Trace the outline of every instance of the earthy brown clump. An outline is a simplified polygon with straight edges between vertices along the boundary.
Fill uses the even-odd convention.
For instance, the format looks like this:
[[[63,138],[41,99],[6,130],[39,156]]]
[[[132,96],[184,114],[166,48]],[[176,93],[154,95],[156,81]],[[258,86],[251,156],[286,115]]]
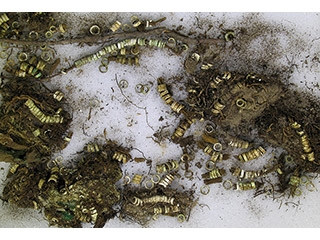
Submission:
[[[195,75],[193,79],[188,84],[188,90],[189,94],[187,102],[192,108],[196,115],[201,116],[207,120],[211,120],[217,124],[224,128],[228,127],[237,128],[241,125],[248,125],[266,109],[269,105],[274,103],[281,95],[282,91],[282,87],[279,81],[254,74],[244,74],[225,72],[221,74],[213,70],[209,70],[207,71],[202,71]]]
[[[71,121],[71,116],[65,109],[64,104],[64,100],[58,101],[54,96],[55,92],[51,92],[38,83],[26,81],[11,80],[5,84],[1,90],[3,98],[3,103],[0,108],[1,113],[0,124],[0,147],[1,161],[22,163],[33,162],[46,161],[55,150],[63,148],[64,142],[63,137],[67,130]]]
[[[107,220],[115,216],[116,212],[113,208],[115,203],[119,202],[120,198],[120,193],[115,185],[116,182],[121,179],[122,173],[118,161],[114,159],[113,155],[118,149],[113,146],[102,146],[99,151],[83,153],[75,168],[66,168],[53,164],[35,164],[28,166],[19,165],[17,169],[10,171],[9,180],[3,192],[3,199],[20,207],[23,207],[39,209],[43,208],[46,217],[51,226],[66,227],[81,227],[82,222],[94,223],[96,227],[103,227]]]
[[[260,116],[264,110],[277,101],[283,95],[283,84],[278,80],[254,74],[245,74],[225,72],[221,74],[217,71],[209,69],[209,70],[196,72],[187,83],[188,98],[186,99],[187,105],[181,112],[185,118],[180,123],[179,127],[177,128],[174,140],[178,137],[182,137],[187,128],[196,120],[208,120],[219,126],[225,131],[233,130],[238,134],[249,134],[252,129],[252,124],[256,118]]]
[[[320,142],[319,138],[320,130],[320,122],[319,101],[304,93],[301,93],[287,89],[286,93],[275,105],[270,107],[256,120],[255,124],[258,128],[260,137],[274,146],[283,148],[288,154],[281,157],[282,168],[285,173],[283,176],[280,176],[279,189],[281,192],[290,187],[293,193],[296,186],[290,186],[290,177],[293,176],[300,177],[306,173],[318,173],[320,169],[319,157],[320,151]],[[286,161],[286,156],[290,156],[292,159]]]
[[[38,197],[40,193],[40,190],[38,186],[40,179],[46,179],[49,173],[44,164],[34,164],[30,166],[20,165],[14,165],[10,170],[7,176],[10,180],[6,185],[3,191],[3,199],[7,201],[12,204],[14,204],[22,208],[37,208],[38,204]]]
[[[264,140],[263,146],[269,145],[284,149],[284,153],[278,157],[271,170],[262,171],[262,175],[266,175],[274,171],[279,179],[274,190],[282,193],[289,189],[290,195],[294,194],[301,176],[306,173],[319,173],[320,140],[318,138],[320,131],[320,124],[319,100],[313,98],[309,95],[289,89],[285,82],[275,76],[271,77],[251,73],[243,74],[236,72],[220,72],[209,68],[194,72],[187,84],[188,97],[181,113],[185,116],[171,138],[175,143],[183,139],[183,135],[193,122],[197,120],[208,120],[213,124],[208,134],[223,143],[226,150],[230,144],[241,148],[248,148],[244,154],[245,161],[252,160],[262,155],[267,151],[262,147],[257,150],[259,144]],[[198,144],[203,151],[211,156],[211,160],[215,161],[228,159],[228,155],[213,151],[210,145]]]
[[[3,30],[0,35],[2,38],[6,38],[25,39],[35,40],[42,39],[40,40],[46,39],[45,33],[51,30],[53,33],[62,31],[59,28],[60,23],[55,19],[54,13],[42,12],[35,12],[17,13],[11,12],[6,14],[9,19],[6,23],[8,24],[8,27]],[[35,34],[28,34],[31,32],[35,32]],[[55,26],[53,27],[50,29],[51,26]]]

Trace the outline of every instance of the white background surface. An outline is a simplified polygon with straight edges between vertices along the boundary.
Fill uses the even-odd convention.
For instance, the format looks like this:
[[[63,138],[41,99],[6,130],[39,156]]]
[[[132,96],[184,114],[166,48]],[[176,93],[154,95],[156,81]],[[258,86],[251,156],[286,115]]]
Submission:
[[[68,101],[71,105],[74,119],[71,128],[74,133],[72,140],[67,148],[61,154],[66,162],[76,156],[76,152],[82,150],[83,145],[94,138],[103,143],[103,130],[106,129],[108,138],[117,141],[125,146],[137,148],[149,159],[153,159],[153,166],[160,162],[164,162],[169,159],[179,159],[182,153],[181,149],[167,140],[158,145],[150,138],[162,125],[171,124],[167,129],[172,134],[180,119],[173,114],[169,107],[162,102],[156,90],[156,79],[161,76],[167,79],[180,74],[186,81],[183,71],[184,56],[179,57],[172,55],[168,50],[146,49],[142,53],[140,59],[140,67],[124,66],[114,63],[110,63],[108,72],[103,74],[98,71],[99,61],[91,63],[73,71],[64,76],[53,79],[48,86],[58,86],[64,92]],[[199,194],[199,188],[202,184],[196,176],[192,181],[187,180],[175,182],[174,186],[178,187],[179,183],[191,187],[192,183],[197,182],[196,197],[200,197],[199,204],[192,211],[188,222],[180,223],[174,218],[161,216],[158,221],[150,223],[149,227],[318,227],[320,223],[320,210],[318,206],[320,195],[317,189],[313,192],[309,192],[304,189],[301,197],[288,200],[284,200],[280,208],[280,202],[261,196],[252,199],[253,192],[245,192],[227,191],[220,185],[210,185],[211,192],[206,196]],[[319,79],[319,63],[304,63],[308,56],[319,56],[320,29],[319,24],[320,16],[316,13],[263,13],[258,17],[268,22],[272,21],[293,29],[292,36],[302,39],[307,45],[299,52],[293,52],[298,49],[284,48],[297,64],[290,80],[303,89],[307,86],[315,89],[313,94],[319,94],[319,90],[313,87],[315,82]],[[203,33],[207,23],[204,23],[204,29],[197,28],[196,17],[201,20],[211,21],[216,28],[217,21],[224,21],[226,28],[231,28],[247,14],[235,13],[137,13],[142,19],[146,18],[157,19],[166,15],[167,19],[162,25],[170,28],[174,25],[183,25],[185,33],[192,31]],[[19,209],[4,203],[0,203],[0,227],[47,227],[47,223],[43,218],[43,214],[38,211],[29,209]],[[71,63],[80,57],[99,49],[99,46],[86,47],[80,48],[74,45],[55,47],[57,54],[63,60],[66,56]],[[123,167],[131,177],[135,173],[147,175],[148,169],[144,163],[130,162]],[[123,93],[140,108],[129,103],[120,93],[115,81],[115,74],[119,80],[125,79],[129,82],[129,86]],[[149,82],[154,83],[147,95],[139,95],[134,90],[135,84]],[[128,22],[134,13],[128,13],[114,14],[110,13],[104,18],[111,22],[118,19]],[[121,221],[116,218],[107,223],[105,227],[139,227],[139,225]],[[3,168],[0,172],[0,191],[2,191],[8,164],[0,163]],[[188,134],[200,135],[204,123],[198,123],[189,130]],[[73,16],[88,19],[94,19],[94,15],[86,16],[88,14],[82,13]],[[90,26],[94,21],[79,22],[78,27]],[[184,85],[169,80],[168,83],[173,83],[173,91]],[[209,159],[199,152],[195,156],[200,160],[194,160],[193,164],[202,159]],[[142,157],[140,152],[132,149],[131,156],[136,157]],[[185,97],[185,93],[174,94],[175,99],[181,99]],[[280,64],[284,65],[288,64],[284,58],[277,58]],[[212,36],[218,36],[220,31],[213,27]],[[141,108],[145,108],[148,113],[148,121],[152,129],[147,125],[145,111]],[[89,122],[87,119],[90,107],[92,108],[92,116]],[[203,168],[197,171],[198,177],[207,170]],[[319,179],[312,181],[319,189]],[[81,130],[84,123],[86,135]],[[164,121],[159,121],[159,117],[163,115]],[[77,32],[77,28],[73,28],[71,32]],[[273,149],[269,148],[267,153],[271,153]],[[265,159],[260,159],[262,166]],[[154,166],[151,173],[155,173]]]

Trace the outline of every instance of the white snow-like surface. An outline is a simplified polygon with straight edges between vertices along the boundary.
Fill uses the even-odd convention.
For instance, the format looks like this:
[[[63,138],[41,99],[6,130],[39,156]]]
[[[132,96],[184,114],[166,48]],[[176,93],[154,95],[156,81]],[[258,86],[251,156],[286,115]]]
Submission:
[[[131,153],[132,157],[142,157],[141,151],[149,159],[153,159],[153,166],[151,174],[155,173],[155,164],[171,159],[179,159],[182,153],[181,148],[165,139],[160,145],[152,141],[153,134],[163,126],[171,124],[162,131],[169,131],[169,137],[181,119],[171,111],[169,107],[162,102],[156,90],[157,78],[163,76],[171,84],[174,90],[178,90],[183,86],[182,82],[176,82],[169,78],[177,75],[186,78],[183,68],[184,56],[175,56],[167,50],[153,49],[144,49],[141,55],[139,67],[135,67],[110,63],[107,73],[100,73],[98,69],[100,61],[90,63],[65,75],[52,79],[48,86],[58,88],[62,90],[71,106],[73,114],[71,129],[74,133],[73,137],[67,148],[60,153],[66,161],[76,156],[86,143],[95,139],[100,142],[104,141],[103,132],[106,128],[107,137],[118,142],[124,146],[136,148]],[[210,184],[210,193],[205,196],[200,193],[200,188],[203,184],[200,177],[206,171],[203,166],[200,170],[194,164],[204,158],[202,165],[209,158],[199,151],[195,153],[196,159],[192,162],[195,176],[192,181],[186,179],[175,182],[173,186],[183,184],[188,188],[195,182],[196,199],[199,196],[199,205],[195,206],[191,213],[190,221],[181,223],[175,218],[160,216],[158,220],[150,223],[149,227],[318,227],[320,223],[319,192],[319,179],[312,180],[317,190],[310,192],[302,187],[302,196],[287,200],[282,203],[267,197],[260,196],[252,198],[253,193],[249,191],[245,192],[227,191],[219,184]],[[310,56],[319,56],[320,30],[319,24],[320,16],[316,13],[261,13],[261,17],[268,21],[273,21],[296,30],[291,34],[301,37],[308,44],[303,52],[293,54],[287,47],[288,55],[293,57],[292,61],[298,64],[289,80],[304,90],[308,87],[313,89],[314,94],[319,95],[319,90],[313,86],[319,79],[319,62],[305,61]],[[193,32],[204,33],[209,23],[204,22],[201,29],[197,23],[208,19],[214,22],[224,21],[226,28],[232,26],[247,13],[135,13],[143,19],[156,19],[166,16],[167,20],[160,25],[171,28],[183,25],[182,33]],[[18,208],[1,202],[0,213],[0,227],[48,227],[42,213],[36,210]],[[100,48],[100,46],[82,47],[71,45],[53,47],[57,52],[57,56],[64,60],[67,56],[70,63],[79,58]],[[145,163],[130,162],[122,167],[132,177],[135,173],[147,175],[149,169]],[[133,13],[106,13],[110,22],[117,19],[128,23]],[[104,227],[139,227],[139,225],[127,222],[123,222],[116,218],[109,221]],[[0,190],[2,193],[9,164],[0,163]],[[116,84],[115,77],[119,81],[123,79],[129,81],[129,86],[122,91],[134,105],[123,96]],[[140,83],[149,84],[150,90],[146,95],[135,93],[135,86]],[[95,14],[100,16],[105,14],[69,13],[70,19],[80,17],[86,19],[94,19]],[[199,135],[205,123],[197,123],[186,133]],[[81,23],[70,31],[75,34],[79,28],[90,25],[95,20],[88,20]],[[175,98],[180,100],[186,96],[184,91],[175,91]],[[220,33],[213,23],[214,27],[207,33],[216,36]],[[269,158],[273,149],[269,149],[266,158],[259,159],[260,163]],[[283,64],[287,64],[284,59],[279,59]],[[87,120],[91,108],[91,119]],[[62,65],[68,66],[66,62],[62,60]],[[164,117],[164,121],[159,121],[160,116]],[[89,223],[84,227],[92,227]],[[6,63],[1,60],[1,66]]]

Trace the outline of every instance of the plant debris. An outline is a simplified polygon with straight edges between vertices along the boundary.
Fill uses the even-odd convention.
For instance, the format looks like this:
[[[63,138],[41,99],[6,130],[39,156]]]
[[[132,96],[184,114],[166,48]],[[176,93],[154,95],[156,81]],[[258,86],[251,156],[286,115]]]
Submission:
[[[122,172],[119,164],[119,159],[114,155],[123,149],[112,145],[104,145],[92,152],[85,151],[81,156],[79,156],[75,167],[64,167],[60,166],[54,161],[49,164],[45,164],[37,163],[25,165],[19,165],[15,171],[11,171],[8,176],[9,180],[3,192],[3,199],[20,207],[39,209],[44,209],[44,213],[48,221],[51,226],[66,227],[81,227],[81,222],[91,222],[95,224],[95,227],[103,227],[107,220],[114,217],[117,214],[113,207],[120,199],[120,192],[114,184],[122,178]]]
[[[37,82],[33,82],[16,80],[10,80],[0,89],[3,99],[1,107],[0,133],[1,161],[21,163],[28,163],[33,162],[48,161],[54,152],[66,146],[64,138],[67,130],[71,121],[71,115],[65,110],[64,103],[60,96],[56,96],[59,91],[55,91],[51,92],[47,89]]]
[[[251,133],[254,129],[258,129],[258,137],[264,140],[266,146],[280,147],[284,150],[283,154],[277,157],[270,168],[255,172],[246,172],[240,169],[237,174],[230,168],[231,173],[245,180],[245,182],[230,183],[238,190],[258,189],[262,188],[262,183],[257,184],[246,180],[260,178],[273,172],[277,173],[279,180],[276,191],[281,193],[289,189],[290,195],[294,196],[297,188],[300,184],[300,177],[309,173],[319,173],[319,163],[316,157],[320,154],[319,141],[320,118],[319,101],[311,97],[288,89],[286,85],[277,78],[270,78],[252,73],[248,74],[243,74],[227,72],[221,73],[211,68],[194,72],[187,85],[188,97],[184,104],[179,104],[179,111],[184,115],[184,119],[179,124],[172,136],[172,141],[179,142],[188,128],[197,120],[206,120],[212,122],[216,127],[208,126],[205,130],[208,135],[202,135],[203,141],[199,141],[198,145],[206,154],[210,155],[214,166],[210,172],[202,175],[205,184],[209,184],[221,182],[225,171],[215,167],[216,163],[229,158],[228,154],[220,153],[221,149],[214,149],[219,139],[224,139],[224,150],[228,151],[232,147],[248,149],[237,157],[243,163],[260,157],[266,153],[266,149],[254,143],[250,143],[246,140],[252,138]],[[161,97],[174,111],[176,102],[167,90],[164,95],[163,89],[165,85],[160,78],[158,88]],[[288,166],[288,161],[283,160],[289,156],[292,160]]]
[[[279,74],[244,72],[242,68],[233,65],[233,72],[215,65],[213,61],[220,61],[224,51],[236,40],[231,51],[236,51],[242,38],[246,37],[246,31],[224,30],[222,35],[217,38],[209,38],[204,34],[194,38],[158,25],[167,18],[152,20],[131,16],[131,25],[115,19],[105,32],[100,24],[92,24],[77,36],[66,37],[67,25],[56,20],[53,13],[2,13],[0,17],[1,34],[0,39],[2,50],[0,57],[7,61],[2,73],[0,91],[2,98],[0,125],[0,160],[12,164],[7,176],[7,181],[1,199],[22,208],[42,209],[49,225],[59,227],[81,227],[83,223],[92,223],[96,227],[103,227],[107,221],[117,216],[125,220],[137,222],[143,226],[163,215],[174,217],[181,222],[188,221],[191,209],[196,205],[194,184],[190,190],[178,190],[170,184],[176,179],[192,181],[196,176],[196,170],[205,167],[206,171],[200,175],[204,183],[199,190],[204,195],[210,194],[210,184],[221,184],[226,190],[255,191],[254,197],[261,194],[287,196],[301,196],[300,185],[305,184],[309,191],[314,191],[314,185],[306,175],[319,172],[320,136],[320,100],[291,89]],[[187,93],[186,100],[175,100],[175,92],[162,76],[156,80],[159,97],[177,115],[183,116],[170,138],[168,124],[153,134],[155,142],[161,145],[166,138],[182,148],[183,154],[179,160],[171,159],[155,165],[156,175],[150,175],[153,162],[144,156],[131,158],[130,150],[106,139],[106,128],[104,132],[106,144],[100,145],[96,142],[89,143],[72,161],[72,165],[64,166],[60,159],[51,160],[54,153],[65,148],[74,134],[68,130],[72,120],[64,94],[58,89],[51,91],[43,82],[94,61],[102,61],[98,69],[102,73],[106,73],[111,62],[139,67],[140,56],[146,48],[153,49],[167,49],[172,53],[185,58],[183,62],[185,73],[183,79]],[[99,49],[92,53],[82,54],[67,68],[60,68],[60,59],[55,58],[56,53],[52,46],[72,43],[89,44],[100,44]],[[136,164],[145,163],[151,168],[147,177],[135,172],[132,178],[126,173],[124,177],[120,166],[131,160]],[[280,148],[282,152],[265,163],[260,169],[248,170],[245,165],[265,155],[270,147]],[[118,82],[116,74],[115,82],[126,101],[145,112],[147,125],[153,130],[148,121],[147,107],[139,107],[122,92],[129,86],[129,81],[123,79]],[[154,87],[153,81],[135,85],[136,94],[151,94]],[[208,122],[199,136],[194,133],[186,137],[187,131],[198,121]],[[193,165],[194,152],[199,150],[208,156],[209,160],[197,159]],[[241,153],[231,156],[234,148],[241,149]],[[272,175],[277,177],[272,184],[267,178]],[[118,187],[118,181],[123,178],[123,187]],[[88,121],[92,118],[92,110],[90,106]],[[230,163],[233,157],[237,162],[230,167]],[[184,178],[178,171],[184,170]],[[155,119],[165,120],[162,116]],[[151,180],[143,181],[150,176]],[[186,187],[179,183],[182,189]],[[140,187],[143,182],[145,188]]]

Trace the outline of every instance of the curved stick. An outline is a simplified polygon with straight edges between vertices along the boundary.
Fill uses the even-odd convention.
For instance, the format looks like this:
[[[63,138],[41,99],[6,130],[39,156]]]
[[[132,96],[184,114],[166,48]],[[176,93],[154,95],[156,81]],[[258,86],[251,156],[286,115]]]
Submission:
[[[201,44],[199,43],[208,44],[223,44],[226,42],[222,39],[215,39],[211,38],[205,39],[201,39],[191,38],[175,31],[167,29],[164,27],[157,28],[141,32],[138,31],[134,32],[126,32],[114,33],[103,36],[87,36],[81,37],[62,40],[50,41],[36,41],[24,40],[10,39],[0,38],[0,42],[19,45],[28,45],[39,46],[48,45],[46,46],[53,45],[63,45],[77,43],[96,43],[96,44],[104,42],[111,40],[115,38],[141,38],[148,37],[154,35],[159,35],[164,34],[168,36],[184,42],[188,44]]]

